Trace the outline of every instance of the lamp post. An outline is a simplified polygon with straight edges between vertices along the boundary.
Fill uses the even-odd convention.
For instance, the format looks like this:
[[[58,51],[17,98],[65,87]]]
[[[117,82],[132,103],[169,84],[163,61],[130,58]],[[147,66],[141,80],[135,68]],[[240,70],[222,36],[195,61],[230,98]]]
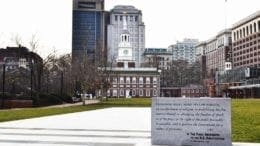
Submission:
[[[33,63],[32,56],[30,56],[30,67],[31,65],[30,69],[31,67],[30,79],[30,83],[31,89],[30,93],[31,95],[31,99],[33,99],[33,88],[32,90],[33,86]]]
[[[60,93],[62,97],[63,91],[63,69],[61,72],[61,78],[60,85],[61,83],[60,88]]]
[[[5,92],[5,64],[3,64],[3,75],[2,88],[3,88],[2,91],[2,100],[1,107],[4,108],[4,104]]]

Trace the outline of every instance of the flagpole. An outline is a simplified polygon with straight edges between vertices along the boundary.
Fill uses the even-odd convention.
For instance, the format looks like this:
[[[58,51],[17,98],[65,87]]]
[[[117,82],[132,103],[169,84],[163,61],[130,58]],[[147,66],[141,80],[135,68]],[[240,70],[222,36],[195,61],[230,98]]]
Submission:
[[[226,31],[227,27],[227,0],[225,0],[224,8],[225,22],[225,26],[224,26]]]

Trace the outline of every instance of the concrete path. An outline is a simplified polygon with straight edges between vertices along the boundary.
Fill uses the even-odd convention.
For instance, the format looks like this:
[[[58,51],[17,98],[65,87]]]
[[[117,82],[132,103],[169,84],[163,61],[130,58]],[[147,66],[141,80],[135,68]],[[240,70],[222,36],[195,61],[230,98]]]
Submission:
[[[53,108],[58,107],[67,107],[74,106],[83,105],[83,103],[82,102],[78,102],[76,103],[70,103],[58,105],[56,105],[44,107],[42,108],[52,108],[55,107]],[[101,101],[97,100],[85,100],[85,103],[86,105],[98,103]]]
[[[0,145],[7,146],[17,145],[20,146],[47,146],[51,145],[56,146],[60,145],[87,146],[151,146],[150,138],[151,138],[150,134],[151,126],[150,120],[151,116],[150,112],[151,112],[150,108],[108,108],[97,110],[60,115],[16,121],[0,123]],[[234,146],[260,146],[260,144],[234,143]]]

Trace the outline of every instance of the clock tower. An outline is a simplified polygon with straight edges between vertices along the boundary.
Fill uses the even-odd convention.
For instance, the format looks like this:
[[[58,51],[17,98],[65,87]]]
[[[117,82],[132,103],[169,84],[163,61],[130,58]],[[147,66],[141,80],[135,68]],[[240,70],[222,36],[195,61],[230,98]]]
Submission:
[[[127,28],[126,16],[123,16],[123,30],[120,36],[120,41],[118,46],[118,50],[117,65],[119,67],[130,68],[134,68],[135,66],[135,61],[133,57],[133,50],[130,41],[130,34]]]

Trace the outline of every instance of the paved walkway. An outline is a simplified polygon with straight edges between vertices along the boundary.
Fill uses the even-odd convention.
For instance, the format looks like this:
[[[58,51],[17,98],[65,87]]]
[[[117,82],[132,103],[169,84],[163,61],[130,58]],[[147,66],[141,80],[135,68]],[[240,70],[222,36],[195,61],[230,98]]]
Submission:
[[[35,107],[38,108],[48,108],[63,107],[67,107],[76,106],[83,105],[83,103],[82,102],[79,102],[75,103],[68,103],[59,105],[55,105],[42,107]],[[93,104],[98,103],[101,101],[94,99],[96,100],[87,100],[85,101],[85,105]],[[25,108],[14,108],[10,109],[0,109],[0,111],[5,111],[14,110],[18,110],[27,109]]]
[[[46,108],[61,107],[67,107],[74,106],[83,105],[83,102],[79,102],[75,103],[70,103],[58,105],[56,105],[44,107],[42,108]],[[85,100],[85,103],[86,105],[98,103],[101,101],[97,100]]]
[[[151,146],[150,133],[151,127],[150,118],[151,120],[150,108],[109,108],[90,111],[45,117],[30,119],[7,122],[0,123],[0,145],[7,146],[11,146],[15,145],[22,146],[47,146],[51,145],[56,146],[61,145],[84,146]],[[233,146],[260,146],[260,144],[254,144],[234,143]]]

